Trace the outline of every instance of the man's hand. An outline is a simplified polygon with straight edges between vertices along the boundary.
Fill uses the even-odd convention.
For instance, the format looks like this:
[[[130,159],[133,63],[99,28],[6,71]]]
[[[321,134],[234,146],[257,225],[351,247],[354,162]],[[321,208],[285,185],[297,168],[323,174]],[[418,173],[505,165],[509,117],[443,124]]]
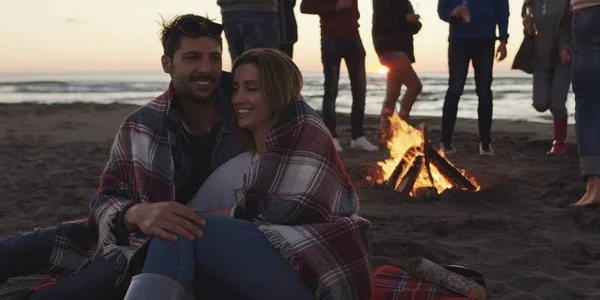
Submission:
[[[560,59],[562,64],[567,64],[571,62],[571,56],[570,52],[566,49],[562,49],[560,53]]]
[[[421,15],[415,14],[406,14],[405,18],[407,23],[415,23],[419,22],[420,16]]]
[[[464,18],[468,16],[469,15],[469,11],[468,10],[465,6],[461,5],[457,7],[451,12],[451,16],[453,17],[457,17]]]
[[[352,0],[337,0],[336,5],[336,10],[338,11],[344,9],[351,8],[352,6]]]
[[[143,203],[137,204],[128,209],[125,214],[124,219],[126,226],[131,228],[132,225],[140,229],[144,233],[148,235],[157,236],[167,240],[174,241],[178,238],[175,234],[180,235],[188,240],[193,240],[194,236],[199,237],[202,235],[202,231],[191,222],[201,225],[205,225],[205,220],[196,214],[196,210],[174,201],[151,203]]]
[[[497,60],[500,61],[504,60],[507,56],[506,42],[502,41],[501,40],[500,44],[497,49],[496,56]]]

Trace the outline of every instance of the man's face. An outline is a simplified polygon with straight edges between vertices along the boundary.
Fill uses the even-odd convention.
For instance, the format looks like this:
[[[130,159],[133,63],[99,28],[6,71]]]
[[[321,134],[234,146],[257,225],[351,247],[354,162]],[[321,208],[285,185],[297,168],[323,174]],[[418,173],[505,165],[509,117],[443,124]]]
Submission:
[[[205,104],[215,99],[216,91],[220,81],[222,66],[222,46],[214,39],[209,37],[199,36],[182,36],[180,40],[180,47],[175,53],[173,59],[163,56],[162,61],[164,71],[170,74],[177,95],[184,101],[191,101],[197,104]]]

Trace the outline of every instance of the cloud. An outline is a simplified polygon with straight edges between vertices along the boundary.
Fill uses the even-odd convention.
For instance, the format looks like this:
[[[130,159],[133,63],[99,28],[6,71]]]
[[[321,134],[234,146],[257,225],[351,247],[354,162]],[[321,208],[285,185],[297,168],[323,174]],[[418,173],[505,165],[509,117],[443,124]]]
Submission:
[[[66,18],[65,21],[66,22],[70,24],[79,24],[88,23],[89,21],[89,20],[82,18],[75,18],[69,17],[71,18]]]

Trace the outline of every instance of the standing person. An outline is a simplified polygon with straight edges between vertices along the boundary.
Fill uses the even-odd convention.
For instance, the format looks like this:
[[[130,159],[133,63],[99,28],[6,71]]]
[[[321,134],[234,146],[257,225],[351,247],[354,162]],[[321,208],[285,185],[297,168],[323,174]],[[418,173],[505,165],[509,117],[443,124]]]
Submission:
[[[456,152],[452,142],[452,138],[457,115],[458,104],[463,91],[470,63],[472,61],[475,74],[476,91],[478,98],[479,151],[480,155],[493,155],[491,133],[493,114],[493,97],[491,88],[493,77],[494,51],[496,40],[500,41],[496,54],[498,61],[506,59],[506,45],[508,37],[508,31],[509,5],[508,0],[475,0],[468,2],[464,0],[438,0],[438,13],[440,18],[449,23],[450,27],[448,55],[449,77],[449,84],[444,103],[441,129],[442,133],[441,150],[447,154]],[[496,26],[499,30],[499,37],[496,36]]]
[[[534,35],[533,64],[533,107],[539,112],[544,112],[549,109],[553,116],[554,134],[553,146],[546,154],[556,156],[563,155],[567,150],[566,138],[567,134],[568,115],[566,106],[567,98],[571,83],[571,60],[570,45],[572,16],[570,6],[570,0],[525,0],[523,11],[530,11],[522,17],[526,33]]]
[[[600,123],[598,119],[600,112],[600,0],[571,0],[574,13],[572,28],[573,71],[573,90],[575,95],[576,109],[575,113],[576,123],[576,130],[579,150],[581,174],[586,184],[586,194],[574,205],[581,206],[591,206],[600,204]]]
[[[381,119],[381,143],[389,138],[389,117],[393,114],[403,83],[407,89],[401,101],[399,115],[401,119],[407,120],[413,105],[422,89],[422,84],[411,64],[415,62],[413,35],[419,32],[422,26],[419,20],[420,16],[415,14],[411,2],[407,0],[396,1],[392,0],[373,0],[373,26],[372,31],[374,46],[381,63],[388,68],[386,87],[386,97],[382,108]]]
[[[279,12],[280,28],[281,36],[280,45],[279,49],[285,53],[291,58],[293,58],[293,51],[294,45],[298,39],[297,24],[294,11],[294,8],[296,4],[296,0],[279,0]]]
[[[255,48],[268,48],[279,49],[280,45],[280,37],[278,0],[217,0],[217,4],[221,7],[221,11],[224,30],[232,62],[245,51]]]
[[[351,85],[352,97],[351,122],[351,148],[369,151],[377,151],[378,147],[370,143],[364,135],[363,129],[366,94],[366,78],[365,59],[366,53],[358,31],[359,25],[358,21],[360,16],[356,0],[303,0],[300,8],[302,13],[319,15],[321,24],[321,53],[325,79],[322,112],[323,120],[333,136],[336,150],[343,151],[336,128],[336,100],[338,93],[338,88],[341,60],[344,59],[348,70]]]

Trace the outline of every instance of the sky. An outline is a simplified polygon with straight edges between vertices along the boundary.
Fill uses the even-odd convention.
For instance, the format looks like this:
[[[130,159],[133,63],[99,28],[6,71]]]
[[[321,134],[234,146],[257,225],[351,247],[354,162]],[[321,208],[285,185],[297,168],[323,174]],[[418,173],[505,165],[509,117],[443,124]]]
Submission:
[[[168,19],[180,14],[192,13],[209,16],[221,22],[220,9],[215,0],[46,0],[27,1],[0,0],[0,72],[38,73],[59,72],[159,72],[162,50],[159,40],[159,35],[161,15]],[[415,38],[415,49],[417,61],[414,65],[416,72],[447,72],[447,50],[448,24],[438,18],[436,0],[411,0],[420,16],[424,27]],[[301,70],[307,72],[321,72],[319,16],[300,14],[298,1],[296,14],[299,30],[299,40],[295,45],[294,60]],[[367,72],[376,72],[380,67],[372,42],[371,34],[372,12],[372,0],[358,0],[360,13],[360,34],[367,53],[366,64]],[[508,71],[523,37],[520,15],[521,0],[509,0],[511,13],[509,28],[508,57],[503,62],[495,63],[495,71]],[[225,41],[224,46],[224,70],[230,70],[231,63]]]

